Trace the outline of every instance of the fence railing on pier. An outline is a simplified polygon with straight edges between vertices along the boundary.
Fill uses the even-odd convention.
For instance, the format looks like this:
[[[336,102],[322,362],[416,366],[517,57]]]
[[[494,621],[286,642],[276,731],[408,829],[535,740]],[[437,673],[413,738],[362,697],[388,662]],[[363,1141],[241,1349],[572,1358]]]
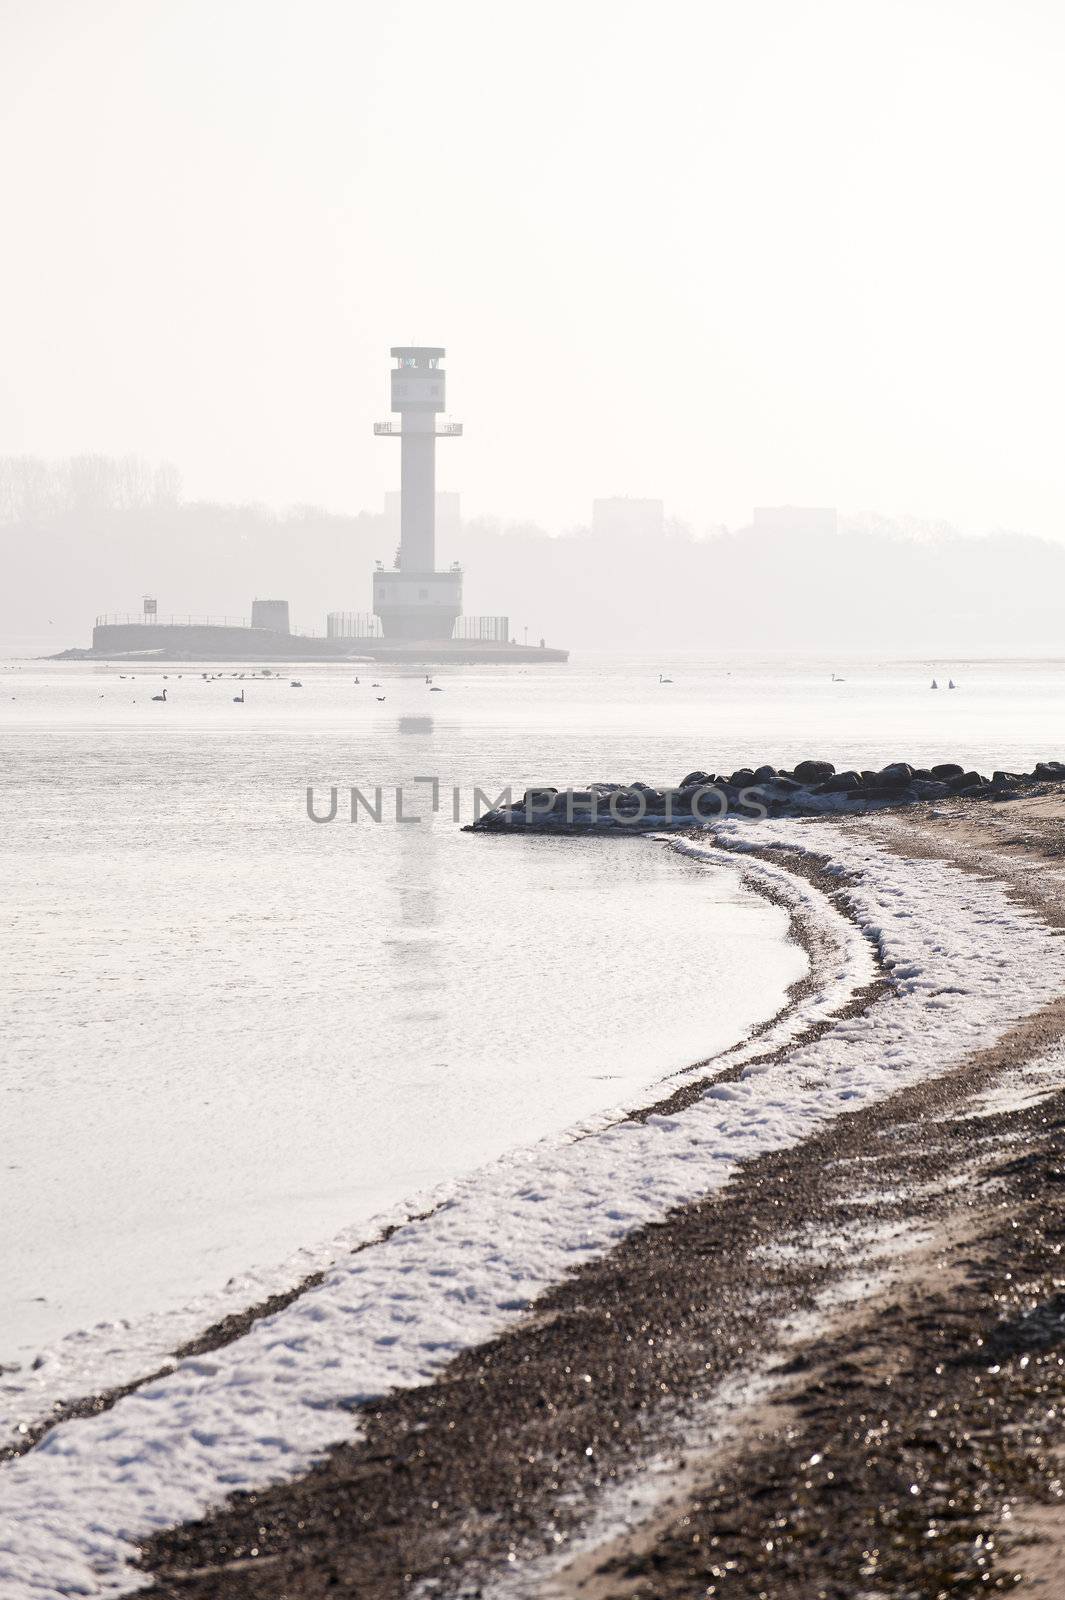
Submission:
[[[475,641],[505,643],[509,642],[509,618],[505,616],[471,616],[459,616],[455,624],[452,638],[461,641]]]
[[[383,635],[380,620],[374,613],[355,612],[330,612],[327,616],[327,637],[331,639],[344,638],[379,638]]]
[[[251,625],[248,618],[242,617],[200,615],[195,614],[147,615],[140,613],[115,614],[98,614],[95,619],[95,626],[196,627],[220,627],[249,629]],[[324,637],[314,630],[293,627],[288,631],[292,636],[308,638]]]

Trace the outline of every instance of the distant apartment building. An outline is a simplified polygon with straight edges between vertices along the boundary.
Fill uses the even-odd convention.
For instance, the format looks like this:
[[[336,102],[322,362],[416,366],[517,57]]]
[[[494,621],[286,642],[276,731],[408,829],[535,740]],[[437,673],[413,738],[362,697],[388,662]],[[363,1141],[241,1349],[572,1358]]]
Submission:
[[[254,599],[252,603],[251,628],[268,630],[272,633],[290,634],[289,602],[285,600],[268,600]]]
[[[836,534],[838,530],[838,516],[835,508],[790,506],[754,507],[752,525],[755,531],[793,533],[798,535],[809,534]]]
[[[660,500],[624,497],[593,499],[592,506],[592,529],[594,534],[633,536],[637,537],[660,536],[664,533],[664,502]]]

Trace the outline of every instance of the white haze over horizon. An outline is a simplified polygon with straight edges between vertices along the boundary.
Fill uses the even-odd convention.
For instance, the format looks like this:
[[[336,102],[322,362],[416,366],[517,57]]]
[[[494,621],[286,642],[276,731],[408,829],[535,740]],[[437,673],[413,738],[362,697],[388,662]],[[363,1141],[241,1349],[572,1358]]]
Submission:
[[[814,0],[651,7],[620,0],[547,1],[531,11],[475,0],[371,6],[328,0],[0,0],[0,132],[4,140],[0,456],[134,455],[178,462],[190,499],[377,510],[399,476],[396,448],[372,437],[372,420],[387,414],[388,345],[410,339],[447,345],[451,412],[467,424],[465,440],[441,448],[440,487],[462,490],[464,512],[536,521],[553,532],[585,522],[594,496],[653,495],[695,530],[746,524],[753,504],[837,505],[949,523],[973,534],[1004,526],[1051,539],[1065,534],[1065,484],[1058,469],[1065,225],[1057,198],[1064,131],[1065,12],[1035,0]],[[100,552],[99,610],[109,603],[106,549]]]

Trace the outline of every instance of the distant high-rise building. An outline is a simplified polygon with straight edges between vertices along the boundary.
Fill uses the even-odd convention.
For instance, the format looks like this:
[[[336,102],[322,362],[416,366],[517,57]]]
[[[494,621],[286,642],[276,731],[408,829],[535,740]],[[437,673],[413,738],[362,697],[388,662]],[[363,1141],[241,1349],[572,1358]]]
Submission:
[[[289,604],[288,600],[266,600],[254,599],[252,603],[251,626],[281,634],[290,634]]]
[[[380,619],[385,637],[431,641],[451,638],[455,621],[462,611],[462,573],[457,563],[445,572],[435,570],[435,445],[437,438],[461,436],[462,424],[447,424],[438,432],[435,417],[445,409],[445,374],[440,364],[446,352],[440,347],[393,347],[391,353],[397,364],[391,374],[391,408],[401,416],[399,429],[392,422],[375,423],[375,434],[401,440],[400,540],[393,569],[379,568],[373,575],[373,611]]]
[[[788,506],[775,507],[754,507],[752,525],[758,531],[789,532],[799,534],[835,534],[838,529],[838,518],[836,508]]]
[[[592,508],[592,533],[629,535],[638,537],[661,536],[664,530],[664,505],[662,500],[624,497],[593,499]]]

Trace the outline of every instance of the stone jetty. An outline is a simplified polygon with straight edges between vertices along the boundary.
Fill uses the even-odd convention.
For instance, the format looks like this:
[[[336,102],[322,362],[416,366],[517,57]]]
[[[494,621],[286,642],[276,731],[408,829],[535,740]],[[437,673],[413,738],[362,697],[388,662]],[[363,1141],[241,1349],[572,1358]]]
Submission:
[[[901,760],[878,769],[837,771],[830,761],[808,759],[787,770],[768,765],[741,768],[726,775],[693,769],[674,787],[661,787],[640,781],[625,784],[598,782],[581,789],[534,788],[505,798],[470,824],[467,831],[530,831],[544,833],[585,833],[591,831],[644,831],[697,826],[728,815],[753,819],[783,816],[853,814],[913,804],[971,798],[1005,800],[1065,784],[1065,761],[1039,761],[1031,772],[993,771],[990,777],[956,762],[921,769]]]

